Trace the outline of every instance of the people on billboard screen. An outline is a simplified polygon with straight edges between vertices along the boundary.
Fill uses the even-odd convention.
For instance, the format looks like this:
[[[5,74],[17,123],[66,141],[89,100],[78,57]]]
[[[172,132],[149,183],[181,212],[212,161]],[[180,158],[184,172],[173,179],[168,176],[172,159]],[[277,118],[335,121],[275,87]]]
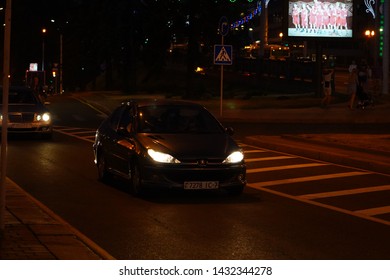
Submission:
[[[297,1],[289,1],[289,21],[288,36],[307,37],[345,37],[349,38],[352,37],[352,26],[353,4],[351,0],[338,1],[328,0],[310,0],[308,1],[301,0]]]

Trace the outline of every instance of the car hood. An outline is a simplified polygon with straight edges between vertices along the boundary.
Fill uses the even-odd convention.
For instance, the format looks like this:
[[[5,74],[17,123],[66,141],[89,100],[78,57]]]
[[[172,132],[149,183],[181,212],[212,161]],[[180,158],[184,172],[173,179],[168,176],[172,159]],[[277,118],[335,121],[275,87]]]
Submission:
[[[235,142],[229,135],[222,133],[218,134],[139,134],[139,140],[144,147],[153,149],[161,152],[168,153],[180,160],[184,159],[203,158],[225,159],[231,152],[239,149],[238,145]]]

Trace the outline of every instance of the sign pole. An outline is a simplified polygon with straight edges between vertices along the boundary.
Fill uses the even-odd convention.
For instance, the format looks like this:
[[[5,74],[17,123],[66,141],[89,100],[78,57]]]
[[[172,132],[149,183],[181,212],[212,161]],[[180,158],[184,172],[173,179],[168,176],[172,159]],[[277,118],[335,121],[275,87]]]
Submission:
[[[228,34],[229,30],[229,26],[227,18],[224,16],[222,16],[219,21],[218,28],[219,28],[219,32],[221,35],[221,45],[223,49],[224,47],[224,37]],[[222,62],[221,65],[220,84],[220,115],[222,118],[223,112],[223,82],[224,76],[223,78],[224,70],[224,66]]]
[[[384,42],[383,63],[383,67],[382,72],[383,70],[382,94],[386,95],[390,94],[389,89],[389,63],[390,59],[389,57],[390,35],[390,30],[389,32],[390,24],[390,4],[388,0],[384,1],[383,5],[384,25]]]
[[[1,150],[1,163],[0,186],[0,238],[3,234],[5,229],[5,208],[6,198],[5,200],[6,193],[5,189],[7,160],[7,143],[8,109],[8,104],[9,86],[10,80],[9,76],[10,72],[10,48],[11,26],[11,0],[6,0],[5,22],[4,41],[3,74],[3,103],[2,112],[3,116],[2,123]]]
[[[223,113],[223,88],[224,70],[224,66],[225,65],[221,64],[220,83],[220,117],[222,117]],[[224,36],[221,36],[221,44],[223,47],[224,43]]]

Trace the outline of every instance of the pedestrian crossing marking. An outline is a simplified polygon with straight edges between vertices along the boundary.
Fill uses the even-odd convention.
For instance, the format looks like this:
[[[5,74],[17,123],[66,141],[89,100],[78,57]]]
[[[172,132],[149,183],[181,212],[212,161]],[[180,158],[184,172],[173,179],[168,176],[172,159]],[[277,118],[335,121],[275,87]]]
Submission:
[[[303,199],[316,199],[333,197],[350,195],[366,193],[390,190],[390,185],[382,185],[384,186],[380,186],[361,188],[346,190],[344,190],[328,192],[316,193],[312,194],[300,195],[299,197]]]
[[[369,174],[370,173],[357,171],[355,172],[350,172],[340,173],[321,175],[303,177],[293,178],[278,180],[261,182],[253,183],[249,184],[250,187],[256,188],[260,188],[278,185],[296,183],[321,180],[348,177],[354,176],[365,175]]]
[[[72,137],[89,142],[94,143],[95,136],[96,130],[85,128],[68,127],[60,126],[55,126],[54,129],[57,132]]]
[[[244,150],[244,154],[255,153],[263,153],[268,151],[262,150]]]
[[[384,206],[382,207],[373,208],[367,209],[354,211],[354,213],[359,214],[370,216],[372,216],[384,214],[390,213],[390,206]]]
[[[353,169],[356,171],[310,176],[260,182],[248,182],[247,187],[259,190],[305,203],[313,205],[364,219],[374,222],[390,226],[390,222],[378,215],[386,214],[390,214],[390,206],[384,206],[374,207],[369,209],[351,210],[325,203],[318,199],[323,198],[370,193],[390,190],[390,185],[382,185],[370,187],[364,187],[347,190],[340,188],[342,190],[300,195],[292,195],[271,187],[274,186],[305,182],[313,182],[326,179],[330,180],[333,179],[351,177],[350,180],[355,176],[366,175],[372,174],[372,172],[359,169]],[[263,167],[257,168],[248,168],[247,171],[248,174],[260,172],[274,171],[278,171],[282,172],[286,169],[301,168],[307,168],[324,165],[333,165],[330,163],[315,160],[310,163]],[[285,159],[302,158],[298,156],[284,156],[285,154],[276,152],[276,154],[282,154],[283,156],[260,157],[245,159],[246,162],[252,162],[254,163],[269,160],[281,160]],[[244,148],[244,154],[253,156],[254,153],[269,152],[273,150],[259,148],[256,146],[240,143],[240,146]],[[294,187],[299,187],[299,185],[294,185]]]
[[[291,156],[276,156],[274,157],[269,157],[259,158],[255,158],[245,159],[245,162],[249,162],[266,161],[273,160],[288,159],[295,158]]]
[[[271,171],[283,170],[292,169],[304,168],[321,166],[328,165],[330,164],[322,163],[309,163],[307,164],[303,164],[289,165],[281,166],[269,167],[261,168],[247,169],[247,173],[255,173]]]

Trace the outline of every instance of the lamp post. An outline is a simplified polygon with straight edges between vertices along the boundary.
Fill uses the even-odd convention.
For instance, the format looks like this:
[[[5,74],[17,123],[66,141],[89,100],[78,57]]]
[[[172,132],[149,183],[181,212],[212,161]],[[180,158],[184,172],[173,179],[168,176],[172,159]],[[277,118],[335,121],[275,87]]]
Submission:
[[[42,60],[42,65],[41,69],[43,77],[42,85],[44,86],[46,85],[46,81],[45,66],[45,35],[47,31],[47,29],[46,28],[42,28]]]
[[[390,34],[389,27],[390,29],[390,4],[388,0],[387,1],[383,1],[383,5],[384,25],[384,43],[383,62],[383,84],[382,93],[385,94],[390,94],[389,89],[389,60],[390,60],[389,56]]]
[[[4,42],[3,72],[3,103],[2,112],[3,116],[2,123],[1,148],[1,158],[0,191],[0,237],[4,233],[5,227],[5,201],[6,203],[5,194],[6,196],[5,188],[7,164],[7,132],[8,126],[7,122],[8,116],[8,104],[9,86],[10,64],[10,48],[11,26],[11,0],[7,0],[6,3],[5,21]]]
[[[58,73],[58,79],[59,79],[58,84],[58,86],[56,81],[56,89],[58,89],[58,93],[61,94],[63,93],[63,30],[68,22],[69,21],[65,21],[61,23],[58,23],[57,19],[52,18],[50,21],[54,26],[58,32],[59,34],[59,54]]]
[[[42,66],[41,70],[44,71],[45,71],[44,63],[45,63],[45,36],[44,36],[47,31],[44,27],[42,30]]]
[[[375,49],[372,45],[375,39],[376,32],[375,31],[375,30],[368,29],[364,31],[364,35],[366,39],[366,54],[368,61],[367,61],[368,63],[373,62],[371,63],[376,63],[376,47]]]
[[[59,94],[62,94],[63,92],[63,70],[62,66],[63,62],[63,36],[61,32],[60,37],[60,55],[59,72]]]

